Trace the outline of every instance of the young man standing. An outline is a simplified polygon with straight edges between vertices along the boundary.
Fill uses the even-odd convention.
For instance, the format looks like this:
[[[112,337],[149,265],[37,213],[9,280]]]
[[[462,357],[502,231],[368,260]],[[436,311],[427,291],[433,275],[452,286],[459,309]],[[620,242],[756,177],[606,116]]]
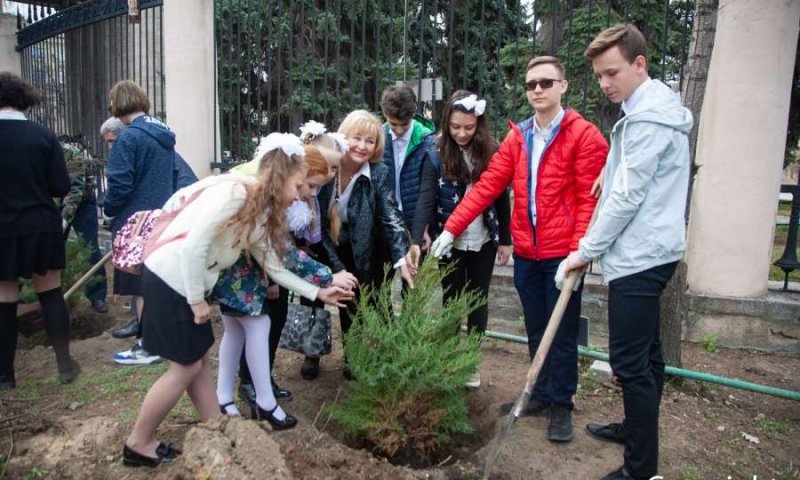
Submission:
[[[444,230],[431,248],[433,255],[440,256],[446,253],[454,239],[511,184],[514,190],[511,229],[514,251],[514,280],[523,308],[530,358],[534,357],[559,294],[554,282],[558,266],[571,250],[575,249],[588,226],[596,203],[590,188],[603,167],[609,146],[599,130],[573,110],[562,107],[561,100],[568,87],[563,67],[556,57],[542,56],[529,61],[524,87],[535,115],[512,127],[479,180],[457,207],[444,226]],[[580,288],[571,298],[529,402],[523,413],[528,416],[549,413],[548,439],[555,442],[566,442],[572,439],[572,398],[577,388],[577,343],[581,292]],[[511,409],[511,403],[500,409],[507,414]]]
[[[611,130],[611,148],[604,174],[599,214],[594,225],[580,242],[578,250],[571,252],[565,261],[565,272],[582,267],[598,258],[604,278],[609,282],[608,305],[610,363],[623,388],[625,418],[622,424],[586,425],[591,435],[625,444],[623,467],[605,476],[603,480],[649,479],[658,473],[658,417],[665,370],[659,333],[659,299],[685,249],[685,211],[690,170],[688,135],[693,124],[691,112],[682,106],[677,94],[660,81],[650,79],[647,70],[647,47],[645,38],[634,25],[620,24],[604,30],[587,48],[584,55],[592,61],[593,69],[603,91],[613,103],[622,103],[623,116]]]
[[[397,203],[407,227],[411,230],[419,194],[423,165],[430,155],[435,154],[435,128],[432,122],[420,116],[415,116],[417,99],[412,89],[405,86],[389,86],[384,91],[381,98],[381,108],[386,121],[385,127],[386,138],[383,161],[390,169]]]

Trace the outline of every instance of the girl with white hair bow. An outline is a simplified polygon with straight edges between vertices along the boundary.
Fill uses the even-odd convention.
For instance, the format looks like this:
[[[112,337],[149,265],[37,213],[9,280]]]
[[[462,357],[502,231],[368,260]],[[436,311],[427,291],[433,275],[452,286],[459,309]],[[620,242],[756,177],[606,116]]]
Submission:
[[[220,412],[206,353],[215,340],[209,321],[211,310],[205,298],[218,280],[220,271],[233,265],[244,250],[278,283],[312,300],[318,299],[333,305],[341,305],[353,295],[339,287],[322,288],[307,282],[285,269],[279,260],[286,248],[285,209],[297,196],[306,174],[300,142],[287,137],[272,137],[276,147],[263,154],[258,175],[254,177],[234,174],[209,177],[177,192],[164,206],[163,210],[178,212],[160,237],[173,239],[154,250],[145,260],[141,283],[146,306],[144,310],[144,348],[169,361],[169,368],[152,386],[145,398],[135,425],[123,448],[123,464],[130,466],[155,466],[173,461],[181,452],[176,448],[156,441],[157,428],[184,392],[189,394],[202,422],[215,418]],[[288,416],[266,392],[254,409],[256,416],[287,429],[297,421]],[[266,353],[266,331],[262,330],[262,351]]]

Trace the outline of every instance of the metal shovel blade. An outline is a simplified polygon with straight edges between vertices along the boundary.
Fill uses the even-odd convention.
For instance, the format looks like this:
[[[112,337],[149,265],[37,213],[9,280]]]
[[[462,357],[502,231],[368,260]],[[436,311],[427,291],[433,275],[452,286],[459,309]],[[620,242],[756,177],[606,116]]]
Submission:
[[[487,456],[482,479],[487,480],[491,472],[504,443],[511,429],[512,425],[516,419],[521,414],[522,410],[527,403],[531,394],[527,391],[523,391],[516,400],[503,425],[495,440],[494,447],[489,451]]]

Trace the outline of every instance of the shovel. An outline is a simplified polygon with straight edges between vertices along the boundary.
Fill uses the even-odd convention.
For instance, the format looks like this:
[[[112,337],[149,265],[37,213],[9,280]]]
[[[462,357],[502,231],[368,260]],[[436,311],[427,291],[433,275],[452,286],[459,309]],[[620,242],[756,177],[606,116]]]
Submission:
[[[516,418],[521,414],[523,409],[528,402],[542,366],[549,352],[554,336],[558,329],[574,288],[583,273],[583,270],[572,270],[565,279],[559,296],[535,355],[526,375],[526,382],[522,392],[517,399],[502,428],[494,440],[494,446],[488,452],[482,479],[487,480],[492,470],[494,464],[504,444]]]

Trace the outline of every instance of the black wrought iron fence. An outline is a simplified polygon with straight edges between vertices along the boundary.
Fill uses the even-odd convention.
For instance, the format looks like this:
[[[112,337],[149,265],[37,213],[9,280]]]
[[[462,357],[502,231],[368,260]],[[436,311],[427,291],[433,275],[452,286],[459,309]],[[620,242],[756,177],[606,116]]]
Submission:
[[[44,103],[30,112],[31,119],[48,126],[59,136],[81,139],[95,158],[107,158],[107,148],[99,135],[99,127],[109,115],[108,91],[118,80],[131,79],[140,84],[149,94],[154,115],[165,119],[162,30],[162,0],[140,0],[141,14],[139,23],[129,23],[127,0],[92,0],[57,12],[40,20],[28,18],[30,24],[19,30],[17,47],[21,54],[22,76],[43,93]]]
[[[632,22],[642,30],[650,43],[649,62],[651,75],[680,87],[690,39],[695,2],[686,0],[452,0],[215,0],[218,97],[222,149],[233,162],[251,156],[254,139],[269,132],[295,130],[303,121],[314,119],[335,127],[346,113],[358,107],[378,112],[381,91],[390,84],[404,81],[418,92],[419,111],[437,122],[445,101],[454,89],[468,88],[487,98],[495,135],[503,135],[507,121],[523,119],[531,114],[522,85],[526,62],[537,54],[557,54],[565,64],[570,85],[565,101],[607,131],[618,115],[618,106],[607,103],[582,52],[594,36],[607,26],[622,21]]]

